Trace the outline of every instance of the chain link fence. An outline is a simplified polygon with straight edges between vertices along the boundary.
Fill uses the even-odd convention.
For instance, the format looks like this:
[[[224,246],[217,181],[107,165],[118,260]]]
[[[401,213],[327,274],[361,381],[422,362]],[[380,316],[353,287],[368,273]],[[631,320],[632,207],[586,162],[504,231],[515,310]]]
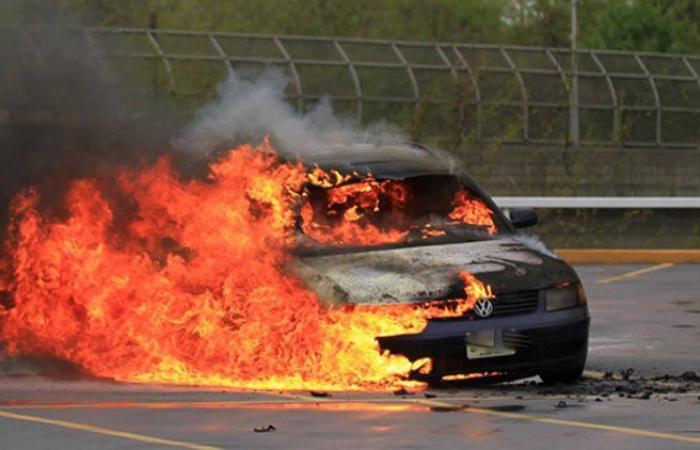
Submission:
[[[290,77],[285,94],[299,110],[307,110],[322,98],[329,99],[336,110],[365,123],[383,119],[401,124],[418,140],[435,138],[452,147],[485,142],[552,145],[570,144],[570,129],[577,127],[581,145],[672,147],[698,148],[700,136],[700,56],[592,50],[577,50],[574,60],[569,49],[294,36],[137,29],[91,28],[70,30],[115,67],[125,67],[137,74],[145,93],[171,96],[191,110],[213,96],[218,83],[229,73],[236,72],[253,78],[269,67],[277,67]],[[43,34],[37,30],[21,30],[21,43],[40,58]],[[577,96],[570,89],[574,72],[579,80]]]

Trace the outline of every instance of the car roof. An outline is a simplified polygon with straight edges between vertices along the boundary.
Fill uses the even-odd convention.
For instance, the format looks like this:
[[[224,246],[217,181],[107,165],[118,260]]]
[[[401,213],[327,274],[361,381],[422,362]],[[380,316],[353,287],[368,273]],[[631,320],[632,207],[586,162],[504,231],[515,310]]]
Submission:
[[[328,151],[316,154],[310,162],[319,166],[324,169],[335,169],[346,172],[370,173],[381,178],[405,178],[413,176],[436,174],[448,174],[452,173],[449,161],[445,158],[441,158],[426,148],[415,144],[399,144],[381,145],[356,143],[354,144],[329,146]]]

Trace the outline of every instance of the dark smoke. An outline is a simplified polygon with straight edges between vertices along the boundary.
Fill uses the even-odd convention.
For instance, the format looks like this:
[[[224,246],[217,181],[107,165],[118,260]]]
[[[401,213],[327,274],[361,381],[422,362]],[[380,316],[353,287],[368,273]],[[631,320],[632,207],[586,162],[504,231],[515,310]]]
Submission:
[[[174,115],[160,105],[141,101],[138,110],[133,109],[130,101],[138,90],[122,72],[117,77],[106,61],[62,13],[50,2],[23,2],[4,2],[0,7],[2,22],[0,29],[0,154],[0,223],[6,223],[8,200],[18,191],[28,186],[38,187],[46,201],[58,201],[70,178],[98,176],[119,166],[147,163],[169,149],[168,141],[176,126]]]
[[[143,90],[134,81],[128,70],[116,72],[105,57],[100,55],[78,30],[77,25],[58,10],[54,0],[24,1],[0,0],[0,241],[7,236],[11,200],[18,192],[31,186],[40,192],[43,210],[60,215],[64,206],[64,194],[72,179],[89,177],[108,181],[115,169],[122,166],[147,164],[163,153],[170,151],[169,141],[179,123],[169,107],[144,98]],[[72,364],[45,357],[5,358],[0,341],[0,376],[8,377],[35,374],[71,379],[83,377],[83,372]],[[0,309],[11,306],[12,300],[5,291],[0,291]],[[0,258],[0,273],[9,269]]]

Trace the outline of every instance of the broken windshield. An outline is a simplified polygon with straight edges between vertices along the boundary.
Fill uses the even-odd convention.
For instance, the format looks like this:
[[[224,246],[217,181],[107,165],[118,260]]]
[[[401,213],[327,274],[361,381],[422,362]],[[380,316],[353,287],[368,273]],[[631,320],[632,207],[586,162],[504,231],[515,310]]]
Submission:
[[[338,179],[332,183],[320,181],[305,191],[301,201],[298,225],[301,247],[366,247],[427,244],[488,239],[502,230],[499,218],[483,199],[454,175],[427,175],[401,179],[380,179],[369,176],[357,179]]]

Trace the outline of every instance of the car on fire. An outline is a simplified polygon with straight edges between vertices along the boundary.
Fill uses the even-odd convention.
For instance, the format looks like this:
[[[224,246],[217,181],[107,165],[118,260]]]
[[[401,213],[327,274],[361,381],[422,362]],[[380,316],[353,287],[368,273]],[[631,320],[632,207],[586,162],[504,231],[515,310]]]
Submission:
[[[335,179],[320,180],[316,189],[308,193],[308,209],[300,211],[308,226],[301,228],[303,234],[313,237],[316,245],[299,245],[293,269],[322,300],[331,304],[354,303],[376,305],[415,304],[446,301],[463,296],[464,282],[458,275],[465,270],[490,287],[490,295],[481,298],[464,314],[430,318],[422,332],[376,337],[381,351],[402,355],[413,361],[429,360],[428,369],[413,371],[414,378],[437,382],[445,377],[477,373],[499,374],[511,378],[539,375],[544,382],[573,382],[581,377],[587,357],[590,317],[584,288],[573,268],[537,241],[519,234],[518,230],[538,223],[536,211],[526,209],[511,209],[507,214],[461,169],[449,160],[426,148],[413,145],[353,145],[337,148],[314,159],[317,167],[335,175]],[[463,214],[468,219],[456,220],[454,199],[461,193],[466,195],[471,209]],[[361,216],[366,225],[337,229],[330,227],[344,217],[354,221]],[[343,209],[344,199],[359,192],[365,196],[353,198],[352,207]],[[325,216],[324,221],[310,221],[312,215]]]

